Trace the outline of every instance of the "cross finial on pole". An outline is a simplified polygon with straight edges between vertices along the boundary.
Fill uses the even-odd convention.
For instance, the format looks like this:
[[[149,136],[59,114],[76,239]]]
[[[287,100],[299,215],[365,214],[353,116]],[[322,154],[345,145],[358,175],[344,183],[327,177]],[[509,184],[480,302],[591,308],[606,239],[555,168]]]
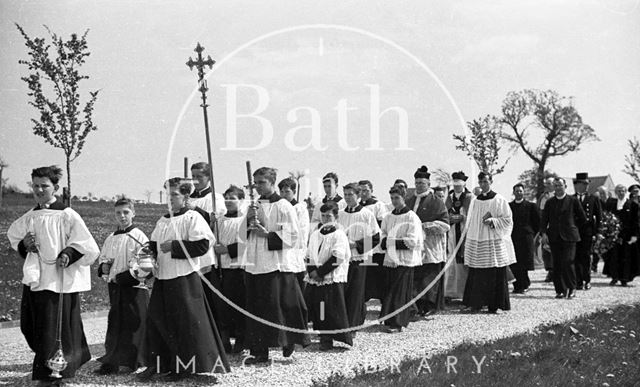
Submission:
[[[204,77],[204,69],[207,65],[211,69],[216,62],[209,56],[205,59],[203,59],[202,52],[204,51],[204,47],[201,46],[199,42],[194,50],[198,54],[195,61],[190,57],[186,64],[192,71],[194,66],[198,71],[199,81],[202,81]]]
[[[211,145],[207,108],[207,96],[206,94],[208,90],[206,81],[204,78],[204,69],[207,65],[211,69],[215,62],[209,55],[207,59],[203,59],[202,53],[204,49],[198,41],[196,48],[194,50],[197,54],[195,62],[190,56],[186,64],[192,71],[195,66],[198,72],[198,76],[199,90],[201,94],[203,114],[204,122],[208,161],[209,165],[209,176],[211,188],[211,196],[213,211],[213,215],[212,226],[216,235],[216,239],[219,240],[219,232],[216,224],[217,216],[217,205],[215,195],[215,186],[213,172],[213,167]],[[220,270],[221,266],[220,256],[216,253],[216,257],[218,270]]]

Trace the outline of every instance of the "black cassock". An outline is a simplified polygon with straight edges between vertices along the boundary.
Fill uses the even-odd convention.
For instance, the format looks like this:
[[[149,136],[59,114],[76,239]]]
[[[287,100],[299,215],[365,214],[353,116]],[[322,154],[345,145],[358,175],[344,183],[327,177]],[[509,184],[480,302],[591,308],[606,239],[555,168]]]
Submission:
[[[525,200],[519,203],[513,201],[509,203],[512,212],[513,220],[513,228],[511,236],[516,256],[516,263],[509,266],[516,280],[514,283],[515,290],[526,290],[530,285],[530,281],[527,271],[534,270],[534,237],[539,229],[540,214],[536,204]]]
[[[613,213],[620,220],[621,228],[619,236],[622,243],[615,245],[613,249],[608,253],[609,257],[608,261],[605,265],[603,273],[617,280],[628,282],[632,281],[634,277],[640,274],[640,257],[638,251],[638,247],[639,241],[631,245],[627,243],[633,235],[638,237],[640,233],[640,209],[638,204],[632,201],[626,200],[621,210],[617,210],[617,199],[610,198],[607,202],[607,209]]]
[[[59,294],[51,291],[31,291],[29,286],[24,285],[23,290],[20,326],[26,340],[34,354],[32,380],[48,380],[52,371],[46,366],[46,361],[57,351],[56,335]],[[63,352],[68,365],[61,373],[63,378],[70,378],[75,376],[75,372],[85,363],[89,361],[91,357],[84,333],[80,312],[80,300],[79,293],[64,293],[63,297],[62,320],[62,342]]]
[[[97,359],[101,363],[117,366],[125,366],[134,370],[142,366],[147,366],[145,356],[145,339],[147,311],[150,295],[148,290],[134,287],[140,282],[132,276],[128,270],[115,276],[116,283],[108,283],[110,306],[108,317],[108,327],[105,342],[105,355]],[[99,270],[98,275],[102,274]]]
[[[511,236],[516,256],[517,263],[515,264],[525,270],[534,270],[534,236],[539,230],[540,213],[536,204],[525,200],[519,204],[514,201],[509,203],[513,216],[513,228]]]
[[[195,271],[187,275],[165,280],[156,280],[150,300],[146,328],[147,361],[150,366],[160,366],[159,372],[179,372],[190,373],[194,369],[196,373],[229,372],[230,368],[227,356],[215,321],[208,303],[205,298],[202,282]],[[190,361],[195,359],[195,366],[191,369]]]

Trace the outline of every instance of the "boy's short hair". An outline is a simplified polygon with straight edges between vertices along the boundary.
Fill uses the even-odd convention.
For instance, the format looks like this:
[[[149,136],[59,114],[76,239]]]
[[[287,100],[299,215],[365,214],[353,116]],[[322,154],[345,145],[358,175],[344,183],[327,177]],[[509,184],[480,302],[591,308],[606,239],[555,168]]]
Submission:
[[[128,206],[132,211],[135,211],[134,201],[131,199],[126,197],[122,197],[115,202],[114,207],[124,206]]]
[[[408,187],[408,185],[406,181],[402,179],[399,179],[399,178],[394,181],[394,186],[397,185],[401,184],[402,185],[405,187]]]
[[[231,185],[224,191],[223,195],[226,199],[227,195],[234,195],[239,199],[243,199],[245,198],[245,194],[243,189],[239,187],[234,185]]]
[[[209,174],[210,170],[209,164],[205,162],[198,162],[193,164],[192,163],[190,170],[202,170],[204,173]]]
[[[512,188],[514,191],[517,188],[523,188],[524,190],[524,185],[522,183],[519,183],[515,184]]]
[[[273,168],[267,167],[261,167],[254,172],[253,175],[254,179],[257,176],[262,176],[266,178],[271,184],[275,184],[277,177],[277,170]]]
[[[320,212],[322,213],[331,212],[336,216],[338,215],[339,207],[336,202],[330,201],[325,202],[320,208]]]
[[[485,177],[490,181],[492,182],[492,175],[490,173],[484,172],[480,172],[478,175],[478,180],[481,180],[485,178]]]
[[[333,172],[329,172],[323,177],[322,182],[326,182],[325,181],[330,179],[333,180],[336,185],[338,185],[338,178],[337,174]]]
[[[371,191],[373,188],[372,183],[368,180],[360,180],[357,184],[361,186],[364,185],[368,186]]]
[[[406,190],[404,186],[399,184],[395,184],[389,191],[389,194],[397,194],[403,197],[403,199],[406,195]]]
[[[190,195],[193,191],[194,187],[191,180],[180,177],[169,178],[165,183],[165,188],[171,188],[178,187],[181,194],[186,196]]]
[[[59,182],[63,175],[63,170],[59,167],[55,165],[50,166],[46,166],[33,169],[31,174],[31,178],[37,177],[42,178],[47,178],[55,185]]]
[[[343,192],[347,191],[348,190],[352,190],[357,195],[359,195],[360,191],[360,187],[358,183],[353,182],[348,184],[343,187]]]
[[[297,184],[296,180],[290,177],[289,177],[282,180],[278,183],[278,185],[279,190],[286,188],[292,189],[290,190],[295,193],[297,189]]]

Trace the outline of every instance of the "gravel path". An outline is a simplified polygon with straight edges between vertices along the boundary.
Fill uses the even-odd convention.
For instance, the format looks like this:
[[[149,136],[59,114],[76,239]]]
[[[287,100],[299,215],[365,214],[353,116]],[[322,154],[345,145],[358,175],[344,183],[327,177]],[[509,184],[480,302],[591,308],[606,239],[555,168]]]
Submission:
[[[292,386],[308,385],[314,380],[324,380],[334,372],[353,375],[355,369],[364,370],[383,369],[391,366],[406,358],[417,358],[445,350],[463,342],[480,342],[532,331],[540,325],[565,321],[615,305],[640,302],[640,285],[632,283],[628,288],[608,286],[608,279],[597,273],[592,281],[593,287],[590,291],[579,291],[576,300],[556,300],[552,284],[542,282],[546,272],[539,270],[531,273],[532,285],[528,294],[511,296],[512,310],[497,315],[483,314],[461,314],[459,305],[450,306],[442,313],[424,320],[412,323],[401,333],[392,335],[382,332],[379,326],[372,326],[358,333],[352,349],[341,348],[328,352],[319,352],[317,338],[312,345],[295,353],[293,359],[285,359],[279,351],[272,350],[270,355],[273,360],[271,366],[242,367],[242,355],[232,356],[232,373],[211,377],[201,376],[179,385],[203,385],[217,383],[229,386],[261,386],[265,385]],[[18,328],[0,329],[0,385],[29,385],[32,355]],[[93,359],[81,369],[71,385],[117,385],[122,386],[137,385],[133,376],[128,374],[106,377],[97,377],[90,372],[99,366]],[[85,330],[94,358],[105,352],[102,345],[106,329],[106,317],[84,320]],[[370,305],[369,319],[376,317],[380,305]]]

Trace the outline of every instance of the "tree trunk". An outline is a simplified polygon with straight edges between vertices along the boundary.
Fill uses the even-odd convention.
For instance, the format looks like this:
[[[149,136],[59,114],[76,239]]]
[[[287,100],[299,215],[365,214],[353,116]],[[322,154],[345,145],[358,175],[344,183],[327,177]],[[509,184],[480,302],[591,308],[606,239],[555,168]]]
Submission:
[[[70,163],[70,158],[67,154],[66,158],[66,162],[67,182],[67,194],[65,198],[64,191],[63,189],[63,202],[67,205],[65,206],[71,207],[70,199],[71,197],[71,184]]]
[[[2,177],[3,167],[0,167],[0,207],[2,207],[3,191],[3,182]]]
[[[536,175],[536,199],[539,200],[545,190],[544,183],[545,175],[544,177],[545,171],[545,166],[546,162],[541,162],[543,163],[538,164],[538,167]]]

